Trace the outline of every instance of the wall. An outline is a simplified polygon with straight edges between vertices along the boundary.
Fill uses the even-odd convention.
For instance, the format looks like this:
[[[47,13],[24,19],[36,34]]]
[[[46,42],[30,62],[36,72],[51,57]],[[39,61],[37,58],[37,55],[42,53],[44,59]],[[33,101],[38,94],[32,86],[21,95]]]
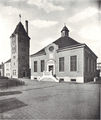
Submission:
[[[11,75],[11,62],[6,62],[8,63],[4,63],[4,75],[5,77],[9,77],[10,79]]]
[[[47,46],[47,48],[45,48],[46,55],[32,56],[31,59],[31,77],[32,79],[37,78],[43,75],[40,69],[40,62],[41,60],[45,60],[45,71],[47,71],[47,67],[50,61],[55,61],[54,62],[55,64],[54,68],[55,66],[55,73],[56,77],[60,79],[61,78],[62,78],[66,81],[71,81],[71,79],[76,79],[77,82],[84,82],[84,73],[83,75],[84,71],[83,72],[84,68],[84,49],[82,48],[72,49],[63,51],[63,49],[61,52],[57,52],[58,46],[54,44],[49,44],[51,45]],[[77,71],[75,72],[71,72],[70,69],[70,56],[75,56],[73,55],[77,55]],[[65,65],[64,63],[65,69],[64,67],[64,72],[59,72],[59,57],[64,57],[65,61]],[[38,72],[34,72],[34,61],[37,61],[38,63]],[[53,52],[50,52],[49,49],[50,46],[54,46],[54,48]],[[50,63],[53,64],[52,62]]]
[[[17,34],[11,37],[11,76],[14,78],[18,78],[18,34]],[[15,40],[15,49],[16,49],[14,53],[13,51],[13,43],[12,42],[14,38]],[[14,76],[13,71],[16,70],[16,74]]]
[[[97,57],[87,47],[84,48],[84,65],[85,67],[84,67],[84,78],[85,78],[85,82],[94,81],[94,77],[96,76],[96,65],[97,65]],[[88,63],[87,61],[89,61]],[[89,59],[89,60],[88,60]],[[88,65],[87,65],[88,64]]]
[[[45,55],[39,55],[41,56],[37,56],[31,57],[31,79],[37,78],[39,75],[39,77],[43,75],[43,73],[41,71],[40,66],[40,62],[41,60],[45,60],[45,64],[46,62],[47,56]],[[34,61],[37,61],[37,67],[38,65],[37,69],[37,72],[34,72]],[[46,63],[45,65],[45,72],[46,70]]]
[[[30,77],[29,64],[29,38],[23,35],[19,35],[18,40],[18,69],[19,73],[18,71],[18,77],[22,77],[20,78],[25,77]]]
[[[29,77],[30,77],[29,61],[29,39],[28,37],[23,35],[19,33],[19,35],[17,34],[14,35],[16,36],[11,37],[11,67],[12,65],[11,69],[12,67],[11,71],[12,77],[16,78]],[[12,47],[13,47],[12,43],[13,37],[15,37],[15,41],[16,51],[15,53],[12,53]],[[13,71],[16,70],[16,75],[13,74]],[[15,55],[15,59],[14,57]]]
[[[60,78],[64,78],[65,81],[71,81],[71,79],[76,79],[77,82],[84,82],[84,77],[83,73],[84,73],[83,69],[84,67],[84,63],[83,58],[84,60],[83,56],[84,58],[83,53],[83,48],[79,48],[77,49],[73,49],[65,51],[59,52],[57,53],[56,64],[56,76],[58,76]],[[70,56],[75,56],[76,54],[77,58],[77,71],[70,71]],[[59,57],[64,57],[65,61],[64,70],[64,72],[59,72]]]

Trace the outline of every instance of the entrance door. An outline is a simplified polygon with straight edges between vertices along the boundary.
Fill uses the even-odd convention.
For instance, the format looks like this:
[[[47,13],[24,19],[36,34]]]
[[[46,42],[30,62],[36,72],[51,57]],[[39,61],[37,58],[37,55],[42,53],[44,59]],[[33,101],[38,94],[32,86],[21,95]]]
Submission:
[[[52,75],[53,73],[53,65],[50,65],[49,67],[49,71],[52,71]]]

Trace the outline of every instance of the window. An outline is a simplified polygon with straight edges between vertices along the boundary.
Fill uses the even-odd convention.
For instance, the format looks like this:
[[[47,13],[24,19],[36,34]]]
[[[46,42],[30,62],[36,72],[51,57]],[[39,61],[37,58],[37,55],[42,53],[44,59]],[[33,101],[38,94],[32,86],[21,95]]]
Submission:
[[[45,69],[45,61],[43,60],[41,60],[41,71],[42,73]]]
[[[96,61],[94,59],[94,73],[96,70]]]
[[[91,59],[91,72],[93,72],[93,59]]]
[[[64,57],[60,57],[62,58],[59,58],[59,69],[60,73],[62,71],[64,71]]]
[[[85,71],[88,72],[88,57],[85,57]]]
[[[15,57],[17,56],[13,56],[13,59],[17,58]]]
[[[87,56],[87,72],[89,72],[89,58]]]
[[[71,81],[76,82],[76,79],[71,79]]]
[[[13,75],[16,75],[16,70],[13,70]]]
[[[34,72],[37,72],[37,61],[34,61]]]
[[[71,56],[70,59],[70,70],[73,71],[77,71],[77,56]]]
[[[89,59],[89,72],[91,72],[91,59]]]

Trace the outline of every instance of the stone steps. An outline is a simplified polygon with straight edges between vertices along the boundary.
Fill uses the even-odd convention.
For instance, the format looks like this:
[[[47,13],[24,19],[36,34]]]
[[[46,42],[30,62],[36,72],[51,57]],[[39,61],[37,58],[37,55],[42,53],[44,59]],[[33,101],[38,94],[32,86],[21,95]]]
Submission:
[[[40,81],[46,81],[55,82],[59,82],[55,77],[51,76],[45,76],[41,78],[40,77]]]

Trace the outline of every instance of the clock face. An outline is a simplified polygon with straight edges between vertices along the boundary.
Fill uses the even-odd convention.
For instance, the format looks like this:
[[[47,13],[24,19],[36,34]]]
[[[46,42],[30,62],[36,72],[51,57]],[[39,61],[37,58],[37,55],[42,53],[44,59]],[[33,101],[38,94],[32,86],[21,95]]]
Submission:
[[[52,47],[51,45],[49,48],[49,52],[50,50],[52,52],[54,49],[53,45]]]

